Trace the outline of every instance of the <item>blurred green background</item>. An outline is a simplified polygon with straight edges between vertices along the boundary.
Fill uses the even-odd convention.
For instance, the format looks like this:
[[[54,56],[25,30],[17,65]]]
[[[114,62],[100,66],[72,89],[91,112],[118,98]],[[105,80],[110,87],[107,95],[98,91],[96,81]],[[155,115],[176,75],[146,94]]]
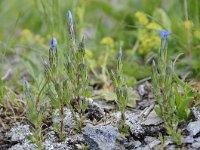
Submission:
[[[190,78],[198,79],[200,76],[200,28],[199,24],[200,18],[199,14],[200,8],[200,0],[106,0],[19,0],[0,0],[0,49],[1,67],[7,64],[11,64],[11,69],[15,69],[15,75],[20,77],[24,69],[31,74],[32,78],[39,81],[43,73],[42,61],[48,56],[49,42],[52,36],[56,37],[58,41],[59,54],[63,56],[66,52],[67,38],[67,21],[66,14],[69,9],[72,13],[80,39],[84,34],[86,41],[86,55],[92,78],[91,79],[91,84],[100,83],[107,84],[108,80],[108,68],[111,68],[115,62],[117,51],[121,45],[124,53],[123,57],[124,69],[124,73],[127,77],[129,85],[133,85],[137,81],[150,76],[151,70],[150,68],[152,59],[156,58],[158,51],[160,42],[160,38],[156,30],[168,30],[172,31],[172,35],[168,39],[168,52],[173,60],[179,54],[184,52],[177,64],[177,68],[180,76],[184,76],[190,72]],[[17,63],[14,62],[17,58]]]

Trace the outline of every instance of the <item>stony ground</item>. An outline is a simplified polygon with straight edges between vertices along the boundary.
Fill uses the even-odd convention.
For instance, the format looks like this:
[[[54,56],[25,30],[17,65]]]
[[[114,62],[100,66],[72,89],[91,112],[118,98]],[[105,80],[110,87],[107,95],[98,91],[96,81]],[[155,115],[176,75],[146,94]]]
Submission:
[[[158,118],[154,110],[155,101],[153,97],[151,84],[147,81],[137,86],[135,90],[137,101],[137,107],[129,109],[126,114],[126,123],[129,127],[129,131],[130,135],[126,137],[121,135],[118,130],[116,123],[120,120],[120,112],[115,110],[115,105],[112,101],[108,103],[105,99],[92,100],[94,99],[87,99],[90,103],[88,111],[88,117],[85,121],[86,126],[83,129],[82,133],[77,134],[72,130],[75,126],[75,122],[72,118],[71,112],[66,107],[65,112],[66,117],[64,121],[65,125],[65,130],[67,134],[66,139],[62,142],[60,142],[57,135],[52,126],[58,121],[59,115],[54,119],[52,123],[45,131],[45,139],[43,143],[46,150],[74,150],[83,149],[84,145],[87,145],[89,149],[94,150],[134,150],[167,149],[172,150],[177,149],[194,150],[200,149],[200,108],[192,108],[193,118],[188,122],[180,127],[180,130],[183,131],[184,144],[180,146],[175,145],[165,131],[162,120]],[[25,120],[19,122],[15,121],[8,121],[8,124],[0,127],[0,149],[3,150],[9,149],[10,150],[33,150],[37,149],[37,146],[29,141],[29,136],[33,134],[30,129],[30,125]],[[161,132],[165,140],[163,141],[158,137]],[[1,120],[5,121],[7,119],[5,115]],[[4,108],[0,108],[2,114]]]

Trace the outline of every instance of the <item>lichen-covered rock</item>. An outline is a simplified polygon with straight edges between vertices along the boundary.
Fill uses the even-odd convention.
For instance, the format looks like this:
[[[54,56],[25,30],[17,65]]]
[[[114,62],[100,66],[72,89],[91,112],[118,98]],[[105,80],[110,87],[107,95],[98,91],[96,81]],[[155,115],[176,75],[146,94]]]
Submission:
[[[141,122],[141,118],[133,113],[126,113],[126,125],[128,125],[131,133],[134,137],[140,138],[144,137],[145,131],[146,130],[142,127]]]
[[[77,143],[78,144],[85,144],[85,141],[82,134],[75,134],[77,135],[68,136],[65,140],[65,142],[72,146],[73,147],[75,147]]]
[[[59,143],[52,143],[51,141],[47,141],[47,140],[42,144],[44,145],[44,149],[47,150],[73,150],[70,146],[63,142]]]
[[[114,127],[111,125],[102,126],[98,125],[99,126],[95,126],[85,127],[83,130],[83,136],[90,150],[117,150],[119,147],[118,142],[117,142],[121,137],[118,131],[117,127]]]
[[[45,141],[43,143],[44,149],[47,150],[72,150],[72,147],[70,145],[69,146],[67,142],[59,142],[58,136],[56,135],[55,131],[50,131],[46,133],[45,137]]]
[[[27,140],[25,140],[21,143],[19,143],[15,145],[8,149],[9,150],[37,150],[38,148],[36,144],[34,144]]]
[[[16,123],[16,125],[12,127],[10,131],[6,134],[6,136],[11,138],[11,141],[21,141],[25,139],[27,137],[33,134],[30,132],[29,125],[23,125],[19,123]]]

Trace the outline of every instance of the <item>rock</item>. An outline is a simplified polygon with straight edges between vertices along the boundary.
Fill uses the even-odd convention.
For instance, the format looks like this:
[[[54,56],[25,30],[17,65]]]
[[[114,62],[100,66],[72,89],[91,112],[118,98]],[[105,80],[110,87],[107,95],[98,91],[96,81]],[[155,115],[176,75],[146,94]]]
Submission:
[[[142,84],[138,86],[138,92],[140,95],[141,96],[142,96],[146,93],[145,86],[146,85]]]
[[[27,140],[25,140],[21,143],[19,143],[15,145],[8,149],[9,150],[37,150],[38,148],[36,144],[34,144]]]
[[[164,145],[162,146],[166,147],[171,144],[173,144],[173,140],[172,142],[171,137],[167,136],[167,138],[165,135],[164,140],[165,138]]]
[[[192,113],[196,120],[200,120],[200,108],[194,107],[192,109]]]
[[[65,141],[67,143],[70,145],[76,146],[74,145],[78,144],[85,144],[85,142],[84,138],[82,134],[75,134],[77,135],[68,136]]]
[[[196,142],[200,142],[200,137],[196,138],[195,139]]]
[[[11,129],[6,135],[7,137],[11,137],[11,141],[21,141],[25,139],[27,137],[33,134],[30,132],[29,125],[22,125],[19,123],[15,123],[17,124],[13,127]]]
[[[135,149],[139,147],[139,145],[140,147],[142,143],[140,141],[136,141],[132,138],[129,139],[129,140],[124,143],[125,148],[129,150]]]
[[[152,85],[148,82],[143,83],[145,84],[140,84],[138,87],[138,92],[141,97],[146,98],[153,98]]]
[[[200,132],[200,119],[199,121],[191,122],[188,124],[187,129],[190,133],[191,136],[194,136]]]
[[[66,108],[64,108],[64,116],[65,116],[64,120],[64,124],[69,124],[69,122],[71,126],[74,122],[72,114],[70,110]],[[54,115],[53,124],[57,124],[60,123],[59,111],[58,113],[59,110],[56,110],[54,113]]]
[[[148,145],[149,148],[152,149],[156,146],[161,143],[159,140],[155,140],[150,143]]]
[[[46,150],[73,150],[73,148],[68,145],[67,144],[63,142],[59,143],[53,143],[50,141],[46,140],[43,144],[43,145],[45,149]]]
[[[141,124],[141,118],[139,116],[129,112],[130,113],[126,113],[126,122],[125,122],[127,126],[128,124],[131,133],[134,137],[138,138],[142,138],[144,136],[145,132],[145,131]]]
[[[200,148],[200,142],[196,142],[192,144],[192,147],[198,149]]]
[[[194,142],[194,138],[190,136],[188,136],[184,138],[184,143],[189,144]]]
[[[55,132],[56,131],[50,131],[46,133],[45,137],[45,141],[58,142],[58,137]]]
[[[156,137],[146,136],[144,140],[147,144],[148,144],[152,142],[157,139],[155,138]]]
[[[148,150],[152,149],[156,146],[161,143],[161,142],[154,137],[147,136],[144,140],[144,141],[148,144],[144,147],[139,148],[142,149],[142,148],[146,150],[147,149]]]
[[[94,102],[93,102],[91,103],[90,103],[87,110],[88,112],[87,117],[91,120],[93,121],[94,119],[98,121],[99,121],[103,118],[105,113],[104,114],[104,110],[100,107],[98,103]]]
[[[164,122],[159,118],[154,110],[152,111],[151,111],[147,118],[144,122],[141,123],[144,125],[148,125],[146,126],[151,125],[158,125]]]
[[[108,113],[115,109],[115,105],[112,103],[108,103],[103,99],[99,99],[95,100],[95,103],[97,103],[99,107],[103,110],[104,110],[105,113]]]
[[[83,130],[83,136],[90,150],[116,150],[119,146],[117,142],[121,137],[118,131],[118,128],[111,125],[102,126],[98,125],[98,126],[85,127]]]
[[[121,112],[119,111],[115,112],[113,112],[112,115],[116,120],[116,122],[120,121],[121,119]]]

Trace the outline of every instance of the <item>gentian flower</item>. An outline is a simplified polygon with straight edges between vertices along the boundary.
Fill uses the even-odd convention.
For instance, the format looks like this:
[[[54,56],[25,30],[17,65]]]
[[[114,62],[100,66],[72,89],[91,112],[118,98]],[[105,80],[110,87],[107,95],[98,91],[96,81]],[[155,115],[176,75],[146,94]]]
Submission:
[[[72,38],[74,37],[74,33],[73,20],[72,15],[70,10],[69,9],[67,14],[68,24],[68,31],[71,39]]]
[[[67,17],[70,24],[74,21],[73,20],[72,15],[70,10],[68,10]]]
[[[162,39],[162,40],[166,40],[167,36],[171,34],[171,31],[157,30],[160,35],[161,35]]]
[[[57,41],[55,37],[53,37],[50,42],[51,46],[51,48],[54,52],[56,50],[57,46]]]

